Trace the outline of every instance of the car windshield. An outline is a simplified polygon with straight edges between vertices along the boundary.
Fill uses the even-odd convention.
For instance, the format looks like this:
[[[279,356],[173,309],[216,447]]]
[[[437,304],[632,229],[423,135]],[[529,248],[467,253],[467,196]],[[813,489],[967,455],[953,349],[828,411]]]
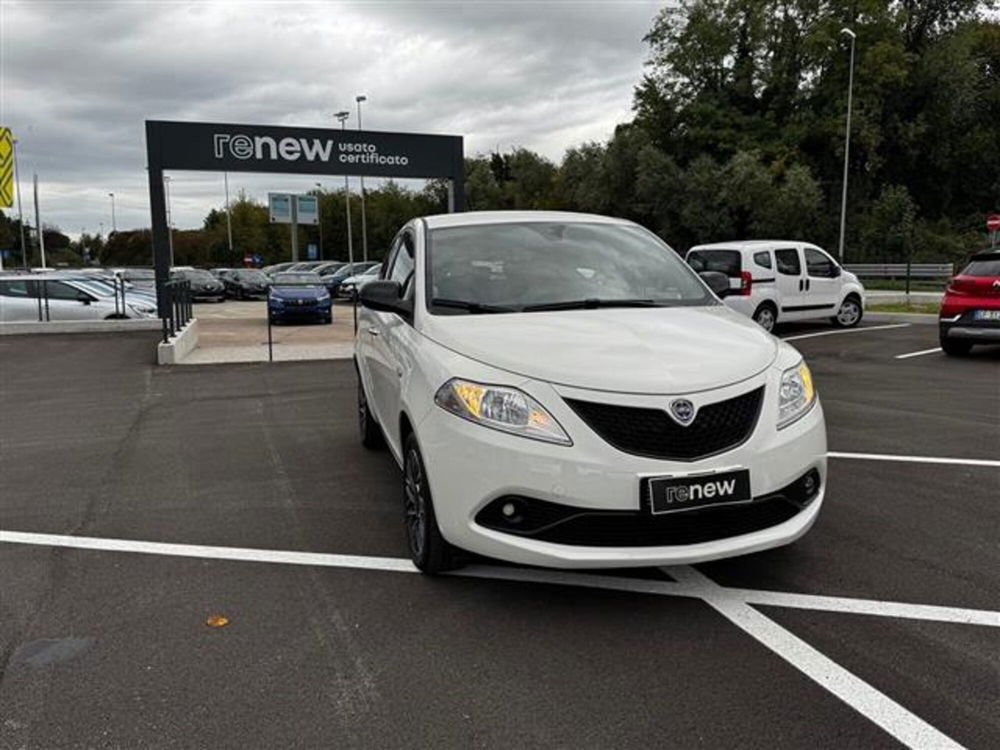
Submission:
[[[268,277],[261,270],[245,270],[237,272],[236,276],[239,280],[264,283],[269,281]]]
[[[83,279],[72,279],[73,285],[83,288],[96,296],[103,297],[109,297],[114,296],[115,292],[114,287],[99,280],[93,279],[81,280]]]
[[[995,258],[989,258],[974,260],[962,271],[962,275],[981,277],[1000,276],[1000,257]]]
[[[646,230],[632,225],[577,222],[525,222],[441,228],[430,231],[427,274],[428,310],[440,313],[510,312],[614,306],[663,306],[715,304],[714,299],[690,268],[668,246]]]
[[[199,269],[184,269],[173,272],[180,277],[192,281],[207,281],[212,282],[216,281],[215,277],[212,274],[205,270]]]
[[[314,273],[281,273],[276,276],[274,282],[275,286],[287,286],[292,285],[296,286],[311,285],[321,285],[322,283],[318,275]]]

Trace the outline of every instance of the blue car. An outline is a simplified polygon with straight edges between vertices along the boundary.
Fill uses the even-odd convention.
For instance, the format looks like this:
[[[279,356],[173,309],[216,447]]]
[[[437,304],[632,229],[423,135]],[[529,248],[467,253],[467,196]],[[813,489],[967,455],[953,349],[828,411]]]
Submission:
[[[268,295],[268,313],[270,321],[275,323],[292,320],[317,320],[327,323],[332,323],[332,304],[330,294],[317,274],[309,272],[282,272],[274,276]]]

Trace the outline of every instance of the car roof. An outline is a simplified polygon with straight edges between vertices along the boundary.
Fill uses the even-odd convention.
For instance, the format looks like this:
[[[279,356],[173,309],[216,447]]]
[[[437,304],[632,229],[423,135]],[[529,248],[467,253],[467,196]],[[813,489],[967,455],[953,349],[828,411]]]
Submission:
[[[803,245],[814,246],[814,243],[807,242],[799,240],[737,240],[735,241],[729,241],[710,243],[705,243],[694,246],[689,250],[726,249],[736,250],[751,249],[758,249],[762,247],[776,245],[792,245],[799,244]]]
[[[433,215],[422,217],[429,229],[449,227],[474,226],[502,223],[529,222],[563,222],[594,223],[628,225],[633,223],[623,219],[593,214],[551,211],[475,211]]]

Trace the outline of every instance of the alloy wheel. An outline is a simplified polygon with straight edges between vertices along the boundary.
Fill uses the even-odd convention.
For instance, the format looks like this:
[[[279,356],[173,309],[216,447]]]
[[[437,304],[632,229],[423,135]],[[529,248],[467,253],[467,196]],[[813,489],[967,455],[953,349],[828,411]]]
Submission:
[[[843,326],[848,327],[854,325],[858,320],[860,316],[860,309],[857,303],[853,300],[846,300],[841,306],[837,314],[837,320]]]
[[[411,450],[406,454],[404,485],[404,507],[408,539],[414,558],[422,558],[425,539],[426,511],[424,477],[420,460],[415,450]]]
[[[769,332],[773,330],[775,323],[775,317],[773,311],[768,307],[764,307],[757,312],[754,319],[763,329]]]

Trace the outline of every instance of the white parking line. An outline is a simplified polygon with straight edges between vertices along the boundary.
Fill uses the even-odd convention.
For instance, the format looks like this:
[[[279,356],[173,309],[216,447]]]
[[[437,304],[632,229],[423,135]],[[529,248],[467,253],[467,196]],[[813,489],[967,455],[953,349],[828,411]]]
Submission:
[[[902,743],[915,748],[957,748],[961,746],[749,605],[753,604],[1000,627],[1000,612],[980,610],[722,587],[690,566],[664,567],[663,571],[676,580],[666,581],[537,569],[478,565],[455,571],[451,576],[560,585],[658,595],[687,597],[704,601],[723,616]],[[0,542],[102,551],[123,552],[225,560],[319,566],[389,572],[414,573],[418,571],[408,559],[153,542],[8,531],[0,530]]]
[[[902,360],[934,353],[941,352],[943,348],[939,347],[928,349],[899,355],[895,355],[895,359]]]
[[[302,565],[388,572],[414,573],[419,572],[408,559],[294,551],[181,544],[0,530],[0,543],[7,543],[114,552],[121,552],[235,561]],[[717,586],[714,596],[724,591],[733,599],[746,603],[910,619],[1000,627],[1000,612],[966,608],[778,592]],[[449,574],[453,576],[561,585],[648,594],[701,598],[705,587],[679,581],[653,580],[545,569],[480,565],[472,565]],[[670,575],[687,568],[663,568]]]
[[[912,324],[906,323],[901,323],[897,324],[890,324],[875,326],[870,326],[855,328],[842,329],[797,335],[788,337],[782,337],[786,341],[791,341],[825,336],[881,330],[909,327]]]
[[[917,456],[893,454],[872,454],[829,451],[826,455],[830,458],[866,460],[951,465],[964,465],[971,466],[1000,467],[1000,460]]]
[[[905,745],[912,748],[962,748],[959,744],[826,656],[795,635],[747,604],[732,597],[730,592],[691,567],[665,569],[680,581],[701,587],[703,600],[742,630]]]

